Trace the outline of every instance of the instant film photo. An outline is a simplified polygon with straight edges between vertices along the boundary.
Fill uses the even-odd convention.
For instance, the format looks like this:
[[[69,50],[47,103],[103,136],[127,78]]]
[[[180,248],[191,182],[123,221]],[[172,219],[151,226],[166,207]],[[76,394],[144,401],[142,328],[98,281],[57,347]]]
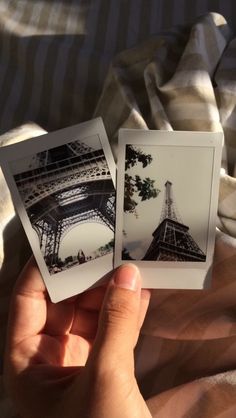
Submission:
[[[21,220],[51,299],[54,303],[79,293],[90,287],[109,272],[113,266],[113,258],[115,215],[115,165],[101,117],[97,119],[1,148],[1,166],[10,190],[15,208]]]
[[[140,268],[143,279],[143,287],[152,288],[201,289],[209,286],[214,248],[222,145],[223,133],[196,132],[129,130],[123,129],[119,133],[117,191],[117,204],[115,252],[115,266],[130,262],[134,263]]]

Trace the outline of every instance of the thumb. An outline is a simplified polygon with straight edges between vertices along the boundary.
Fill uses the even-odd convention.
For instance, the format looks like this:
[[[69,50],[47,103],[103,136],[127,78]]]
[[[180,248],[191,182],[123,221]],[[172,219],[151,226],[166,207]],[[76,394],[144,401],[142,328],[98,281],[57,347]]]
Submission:
[[[117,363],[118,359],[126,360],[129,358],[133,362],[133,351],[137,338],[137,334],[139,326],[140,300],[141,290],[141,280],[138,268],[132,264],[124,264],[116,270],[105,295],[103,304],[100,315],[97,334],[93,349],[93,355],[99,355],[99,361],[109,362],[113,360]]]

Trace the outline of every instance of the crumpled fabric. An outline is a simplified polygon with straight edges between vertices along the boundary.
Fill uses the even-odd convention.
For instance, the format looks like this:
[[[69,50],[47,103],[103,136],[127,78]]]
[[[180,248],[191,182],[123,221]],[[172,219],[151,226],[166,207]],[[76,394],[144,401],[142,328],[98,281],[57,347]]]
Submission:
[[[113,149],[117,159],[117,138],[119,128],[201,131],[224,131],[224,140],[218,210],[218,231],[216,241],[212,285],[209,290],[153,290],[150,306],[136,350],[136,371],[140,386],[154,417],[163,418],[169,417],[182,418],[232,418],[236,416],[236,278],[236,105],[236,42],[224,18],[218,14],[210,13],[200,18],[190,27],[178,27],[166,35],[151,38],[144,43],[121,53],[113,61],[94,115],[103,118]]]

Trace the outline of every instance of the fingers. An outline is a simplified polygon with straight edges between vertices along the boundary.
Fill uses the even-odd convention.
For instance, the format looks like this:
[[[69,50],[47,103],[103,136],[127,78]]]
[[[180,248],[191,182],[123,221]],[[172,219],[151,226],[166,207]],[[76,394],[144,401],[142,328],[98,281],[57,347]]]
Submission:
[[[47,310],[47,322],[44,331],[51,335],[62,335],[70,333],[82,336],[91,340],[95,337],[97,328],[98,318],[98,314],[101,307],[105,292],[105,287],[97,287],[99,288],[92,289],[74,297],[65,300],[56,304],[48,303]]]
[[[46,288],[41,275],[37,266],[35,259],[31,257],[24,267],[17,280],[16,284],[14,288],[14,294],[22,293],[32,295],[38,298],[45,298],[47,293],[46,292]]]
[[[98,332],[95,341],[93,351],[91,357],[99,357],[99,362],[108,364],[109,362],[117,364],[117,361],[128,360],[133,363],[133,350],[136,343],[140,327],[144,319],[149,301],[150,296],[149,292],[141,292],[141,280],[138,268],[132,264],[126,264],[117,269],[105,295],[103,304],[99,320]]]
[[[74,303],[68,303],[67,301],[63,301],[56,304],[52,303],[47,303],[47,318],[44,330],[44,333],[53,336],[65,335],[69,333],[71,328],[74,316]]]
[[[142,326],[146,315],[150,300],[151,293],[150,291],[146,289],[142,289],[141,291],[140,302],[140,308],[139,312],[138,325],[136,338],[135,345],[136,345],[139,335],[140,330]]]
[[[97,332],[98,320],[99,314],[106,290],[106,287],[101,287],[95,288],[78,295],[78,296],[75,302],[75,307],[73,319],[73,322],[71,326],[70,333],[78,335],[89,340],[94,340]]]
[[[8,341],[13,344],[16,344],[26,338],[32,336],[37,335],[44,327],[46,320],[47,305],[46,302],[46,290],[40,273],[33,258],[31,258],[23,270],[18,279],[14,289],[11,304],[9,318],[8,337]]]
[[[72,327],[70,332],[73,334],[78,335],[90,341],[93,341],[96,335],[97,331],[98,322],[99,314],[97,311],[94,311],[82,309],[77,309],[74,319]]]
[[[78,307],[85,310],[92,311],[99,311],[103,302],[104,296],[106,292],[106,288],[105,286],[101,286],[84,292],[82,294],[78,295],[76,302],[76,307]]]

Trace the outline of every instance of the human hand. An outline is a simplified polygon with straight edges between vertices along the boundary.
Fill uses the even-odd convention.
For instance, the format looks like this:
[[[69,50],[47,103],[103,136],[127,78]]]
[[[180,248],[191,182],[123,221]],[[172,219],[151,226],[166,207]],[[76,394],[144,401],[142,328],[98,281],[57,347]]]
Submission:
[[[90,290],[78,296],[56,304],[50,302],[40,274],[34,260],[30,260],[20,276],[14,290],[10,311],[5,362],[5,379],[7,388],[23,418],[150,418],[151,415],[139,390],[134,374],[134,360],[133,351],[149,304],[150,292],[141,289],[141,282],[138,270],[134,265],[129,264],[121,267],[113,273],[113,277],[108,286]]]

